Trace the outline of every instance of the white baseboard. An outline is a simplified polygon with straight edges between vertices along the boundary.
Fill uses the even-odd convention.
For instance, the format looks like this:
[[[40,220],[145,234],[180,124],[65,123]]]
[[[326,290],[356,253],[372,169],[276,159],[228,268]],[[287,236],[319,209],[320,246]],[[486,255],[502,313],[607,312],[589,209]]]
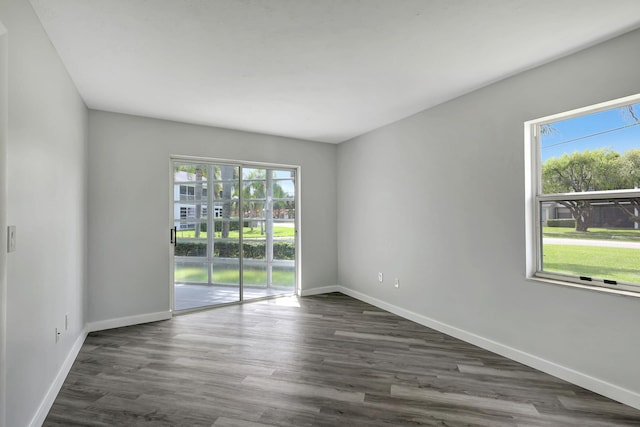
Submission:
[[[164,312],[159,312],[136,315],[110,319],[88,323],[88,332],[92,332],[139,324],[171,319],[172,315],[171,311],[162,311]]]
[[[334,286],[330,292],[337,291],[390,312],[407,319],[472,344],[556,377],[640,410],[640,393],[635,392],[550,361],[483,337],[388,303],[357,291],[340,286]]]
[[[38,427],[43,424],[67,376],[80,351],[88,333],[87,328],[84,328],[77,338],[59,370],[54,380],[50,386],[44,398],[39,406],[37,411],[29,424],[30,427]]]
[[[328,293],[335,292],[342,292],[342,287],[335,285],[331,285],[333,286],[327,286],[319,287],[308,289],[302,289],[300,293],[300,296],[308,296]]]

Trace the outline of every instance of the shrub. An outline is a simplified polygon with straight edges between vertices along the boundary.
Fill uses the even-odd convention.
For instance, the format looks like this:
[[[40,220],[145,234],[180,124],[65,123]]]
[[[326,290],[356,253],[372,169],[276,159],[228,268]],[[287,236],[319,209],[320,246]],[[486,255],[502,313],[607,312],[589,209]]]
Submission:
[[[193,256],[206,257],[206,243],[189,242],[187,243],[178,243],[175,248],[174,253],[175,256]]]
[[[547,222],[547,226],[550,227],[558,227],[575,228],[576,226],[576,220],[574,219],[548,219]]]
[[[207,244],[203,242],[189,242],[187,243],[180,243],[175,247],[174,256],[188,256],[207,257]],[[239,242],[214,242],[214,256],[224,258],[239,258]],[[244,257],[254,259],[265,259],[266,255],[266,245],[264,241],[258,242],[245,241],[243,244]],[[274,244],[274,259],[283,260],[291,260],[295,259],[295,246],[293,242],[277,241]]]
[[[280,242],[274,242],[274,259],[291,260],[295,259],[295,247],[294,243],[290,242],[278,241]]]

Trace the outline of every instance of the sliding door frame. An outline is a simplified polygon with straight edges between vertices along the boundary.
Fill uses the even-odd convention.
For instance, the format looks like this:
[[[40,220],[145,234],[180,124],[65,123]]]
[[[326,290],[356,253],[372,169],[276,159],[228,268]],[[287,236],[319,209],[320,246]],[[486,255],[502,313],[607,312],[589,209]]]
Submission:
[[[174,228],[174,203],[173,199],[174,183],[174,162],[186,162],[234,166],[239,168],[241,175],[243,168],[253,168],[283,170],[291,170],[295,172],[294,189],[294,204],[295,208],[294,229],[295,260],[294,269],[294,295],[300,295],[302,270],[301,232],[301,166],[295,165],[215,158],[181,155],[171,155],[169,159],[169,213],[168,218],[169,230]],[[240,227],[240,249],[239,266],[240,270],[239,291],[239,301],[220,305],[199,307],[192,310],[180,310],[180,313],[195,311],[232,304],[245,303],[243,296],[243,260],[242,227]],[[174,272],[175,262],[174,245],[171,243],[169,253],[169,263],[170,311],[175,314],[175,285]],[[244,221],[242,191],[239,191],[239,214],[240,226]],[[239,177],[240,190],[243,183],[242,176]],[[273,297],[263,297],[265,298],[252,299],[248,302],[269,298]]]

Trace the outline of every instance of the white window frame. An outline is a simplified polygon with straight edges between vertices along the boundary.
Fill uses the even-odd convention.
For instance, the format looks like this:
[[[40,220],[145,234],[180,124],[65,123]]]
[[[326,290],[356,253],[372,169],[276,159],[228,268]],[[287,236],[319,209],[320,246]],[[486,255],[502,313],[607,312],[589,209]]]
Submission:
[[[625,295],[640,297],[640,286],[622,283],[608,284],[598,280],[582,280],[578,277],[552,273],[542,271],[542,236],[540,212],[541,203],[560,200],[609,199],[640,197],[640,190],[623,190],[552,194],[542,194],[540,135],[540,127],[546,124],[594,113],[640,102],[640,94],[630,96],[537,119],[525,122],[524,127],[525,153],[525,187],[526,253],[526,277],[533,280]]]

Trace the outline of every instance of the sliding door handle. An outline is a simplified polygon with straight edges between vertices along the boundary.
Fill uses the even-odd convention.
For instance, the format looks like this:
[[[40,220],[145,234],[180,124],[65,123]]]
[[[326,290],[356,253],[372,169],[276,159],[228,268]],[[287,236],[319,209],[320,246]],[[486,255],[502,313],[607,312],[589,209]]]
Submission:
[[[175,248],[177,245],[177,227],[174,226],[174,227],[170,229],[170,242]]]

